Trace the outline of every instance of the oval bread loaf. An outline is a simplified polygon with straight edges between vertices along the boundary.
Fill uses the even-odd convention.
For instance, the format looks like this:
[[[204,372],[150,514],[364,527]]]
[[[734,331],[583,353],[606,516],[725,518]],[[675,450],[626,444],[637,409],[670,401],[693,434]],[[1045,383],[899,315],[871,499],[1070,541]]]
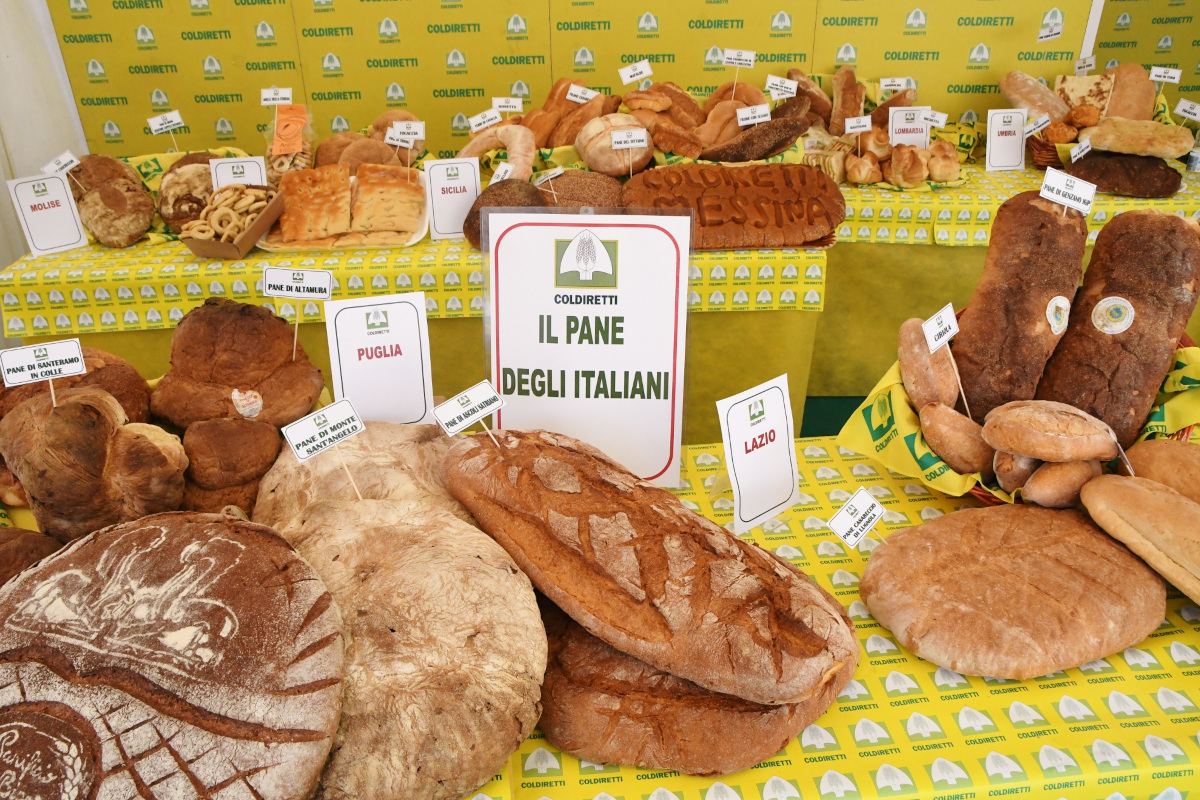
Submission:
[[[625,653],[709,689],[764,704],[800,703],[813,697],[857,663],[859,644],[840,604],[808,578],[760,548],[748,544],[687,508],[674,496],[641,480],[594,448],[566,436],[540,431],[498,432],[499,448],[486,436],[474,436],[454,444],[442,465],[446,487],[508,552],[539,589],[590,632]]]
[[[993,462],[993,468],[1000,487],[1005,491],[1011,493],[1025,485],[1029,478],[1043,462],[1029,457],[997,450]]]
[[[1014,401],[994,409],[987,415],[983,428],[984,439],[995,449],[1052,462],[1091,460],[1106,461],[1118,457],[1118,447],[1112,430],[1098,419],[1072,406],[1050,401]]]
[[[919,411],[929,403],[939,402],[953,409],[958,399],[957,381],[949,347],[941,347],[936,353],[931,353],[919,317],[905,321],[899,329],[898,358],[903,384],[914,408]]]
[[[1022,489],[1022,496],[1025,501],[1049,508],[1073,508],[1079,501],[1080,491],[1086,483],[1101,474],[1100,462],[1094,460],[1069,462],[1048,462],[1041,465],[1029,478]]]
[[[1168,438],[1142,440],[1129,449],[1126,455],[1136,475],[1168,486],[1196,503],[1200,503],[1200,445]],[[1128,474],[1123,463],[1120,467],[1122,473]]]
[[[987,479],[991,476],[994,449],[983,439],[981,425],[942,403],[931,403],[922,408],[919,415],[923,434],[929,448],[958,473],[966,475],[981,473]]]

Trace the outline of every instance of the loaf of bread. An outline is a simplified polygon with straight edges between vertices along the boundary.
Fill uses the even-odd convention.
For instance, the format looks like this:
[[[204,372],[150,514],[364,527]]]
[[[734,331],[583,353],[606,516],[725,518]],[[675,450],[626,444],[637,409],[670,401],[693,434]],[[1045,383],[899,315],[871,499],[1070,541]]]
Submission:
[[[540,590],[589,631],[620,651],[709,689],[763,704],[801,703],[816,696],[857,662],[858,644],[839,604],[812,581],[768,552],[747,543],[683,506],[672,494],[643,482],[593,447],[553,432],[498,432],[499,448],[485,435],[456,442],[443,462],[443,477],[451,493],[510,554]]]
[[[1072,307],[1068,329],[1049,362],[1037,391],[1037,398],[1067,403],[1095,416],[1113,428],[1123,448],[1132,446],[1152,407],[1160,385],[1171,366],[1179,338],[1196,306],[1200,284],[1200,222],[1152,210],[1129,210],[1111,219],[1099,233],[1083,284]]]
[[[623,205],[628,208],[691,208],[695,213],[693,250],[827,246],[831,244],[837,227],[845,217],[845,201],[836,183],[819,170],[805,165],[773,163],[740,167],[700,164],[672,165],[638,173],[624,185],[622,195]]]
[[[83,345],[82,350],[86,374],[55,379],[54,384],[57,393],[64,389],[80,387],[91,387],[104,390],[114,397],[122,407],[129,422],[145,423],[150,420],[149,409],[150,389],[146,381],[129,362],[113,354]],[[22,402],[40,394],[48,394],[49,390],[46,380],[22,385],[0,389],[0,417],[5,415]]]
[[[823,713],[853,676],[851,670],[842,670],[817,694],[803,703],[783,705],[760,705],[729,695],[719,694],[672,675],[618,651],[592,635],[545,599],[540,602],[549,642],[549,657],[542,692],[543,711],[539,726],[552,745],[585,761],[631,765],[647,769],[667,769],[694,775],[728,774],[745,770],[781,751],[787,743]]]
[[[819,85],[802,71],[796,68],[788,69],[787,78],[798,82],[798,95],[804,95],[810,102],[810,110],[815,113],[827,126],[831,118],[833,103],[828,94],[822,90]]]
[[[777,154],[789,148],[810,127],[805,117],[786,117],[772,120],[745,128],[729,142],[702,150],[701,157],[708,160],[724,162],[740,162],[764,159]]]
[[[923,321],[919,318],[911,318],[902,324],[899,332],[898,351],[898,360],[904,387],[914,408],[919,412],[926,404],[939,402],[953,409],[958,398],[958,385],[950,349],[944,346],[931,354],[922,326]]]
[[[1023,486],[1043,462],[1029,457],[997,450],[993,460],[993,468],[998,484],[1005,492],[1012,493]]]
[[[1200,445],[1168,438],[1142,440],[1129,448],[1126,455],[1137,477],[1149,479],[1167,486],[1200,504]],[[1123,463],[1120,470],[1127,474]]]
[[[343,623],[323,582],[303,559],[271,529],[221,515],[165,513],[108,528],[59,551],[0,588],[0,679],[9,690],[0,699],[0,723],[9,765],[5,780],[8,796],[26,798],[255,798],[259,800],[304,800],[313,794],[338,726],[343,690]]]
[[[1082,500],[1090,515],[1109,535],[1123,543],[1162,576],[1196,602],[1200,603],[1200,505],[1163,484],[1143,478],[1106,474],[1090,482],[1083,487]]]
[[[1086,483],[1102,473],[1100,461],[1089,461],[1057,462],[1043,463],[1028,479],[1023,487],[1022,497],[1025,501],[1049,508],[1072,508],[1079,502],[1081,490]]]
[[[1048,114],[1052,122],[1059,122],[1067,115],[1070,109],[1067,103],[1052,90],[1029,74],[1019,71],[1011,71],[999,79],[999,88],[1012,107],[1025,110],[1028,120],[1032,121],[1044,114]]]
[[[913,88],[907,88],[894,93],[886,100],[875,108],[870,114],[872,121],[873,129],[882,129],[887,132],[889,125],[890,112],[892,108],[910,107],[915,104],[917,97],[917,90]]]
[[[1137,644],[1160,625],[1166,611],[1165,586],[1149,567],[1076,511],[1044,509],[1033,506],[1004,505],[956,512],[892,534],[873,550],[858,589],[872,616],[895,635],[900,643],[925,660],[963,674],[1022,680],[1078,666]]]
[[[551,193],[534,186],[526,180],[508,179],[492,183],[482,191],[473,203],[464,219],[463,226],[464,235],[470,245],[476,249],[482,249],[482,223],[481,212],[483,208],[502,208],[547,207],[553,205]]]
[[[842,136],[845,132],[845,119],[862,116],[865,96],[865,87],[857,81],[855,70],[850,65],[843,65],[836,72],[833,79],[833,103],[828,130],[833,136]]]
[[[1067,314],[1080,279],[1087,232],[1083,215],[1048,201],[1032,191],[1016,195],[1001,204],[994,221],[983,274],[959,321],[960,331],[951,343],[969,408],[979,419],[1007,401],[1033,399],[1044,368],[1066,328]]]
[[[254,420],[221,418],[196,422],[188,427],[182,440],[188,463],[183,509],[217,513],[231,504],[240,508],[248,517],[252,515],[260,479],[274,464],[282,446],[282,441],[278,429],[268,423]]]
[[[922,433],[929,448],[951,467],[956,473],[965,474],[981,473],[985,481],[990,480],[995,451],[983,438],[981,425],[939,401],[922,406],[919,413]]]
[[[1104,73],[1113,77],[1114,83],[1107,110],[1107,115],[1133,120],[1152,120],[1157,91],[1146,69],[1135,61],[1109,67]]]
[[[1095,460],[1105,461],[1117,458],[1118,452],[1113,431],[1103,422],[1075,407],[1061,403],[1039,401],[1014,401],[988,412],[983,428],[983,438],[997,450],[1050,462],[1065,462]]]
[[[1152,156],[1167,159],[1182,158],[1195,144],[1195,136],[1189,129],[1178,125],[1169,125],[1150,120],[1128,120],[1110,116],[1100,121],[1098,125],[1080,130],[1079,141],[1089,141],[1093,149],[1136,155]]]
[[[40,532],[11,527],[2,527],[0,531],[0,585],[4,584],[16,575],[63,547],[61,542]]]
[[[595,118],[583,125],[574,143],[577,152],[591,170],[609,176],[625,176],[645,168],[653,156],[653,149],[649,133],[637,119],[631,115],[614,113]],[[618,131],[639,131],[646,137],[646,146],[618,149],[613,148],[612,134]]]
[[[1095,184],[1097,191],[1126,196],[1153,198],[1170,197],[1182,187],[1182,176],[1163,159],[1151,156],[1131,155],[1093,150],[1076,162],[1064,166],[1062,170],[1073,176]]]
[[[650,90],[663,94],[670,98],[671,104],[665,111],[672,120],[686,130],[691,130],[697,127],[705,121],[706,115],[699,105],[683,88],[671,82],[659,82],[651,85]]]

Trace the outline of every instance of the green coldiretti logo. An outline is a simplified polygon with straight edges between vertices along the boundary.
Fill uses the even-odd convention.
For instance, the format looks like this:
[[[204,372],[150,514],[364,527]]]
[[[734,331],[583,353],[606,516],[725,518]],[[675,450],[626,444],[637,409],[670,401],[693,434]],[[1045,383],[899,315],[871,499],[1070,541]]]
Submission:
[[[156,88],[151,93],[150,102],[151,100],[151,106],[156,109],[169,107],[170,104],[169,97],[163,90]]]
[[[1111,743],[1103,739],[1096,738],[1090,746],[1085,746],[1100,772],[1128,771],[1135,768],[1133,761],[1124,748],[1120,745]]]
[[[715,45],[707,49],[704,59],[704,63],[707,65],[723,65],[724,61],[724,54],[722,49]]]
[[[466,69],[467,62],[462,52],[457,49],[452,49],[446,56],[446,67],[448,71],[461,71]]]
[[[89,12],[87,0],[69,0],[68,6],[70,11],[73,15],[85,14]]]
[[[912,456],[922,471],[929,470],[943,462],[936,454],[929,450],[923,438],[917,444],[918,434],[916,433],[905,435],[904,440]]]
[[[222,75],[222,67],[219,60],[215,57],[210,55],[205,58],[203,62],[203,72],[206,77],[214,77]]]
[[[764,402],[760,399],[756,399],[751,402],[749,406],[749,420],[753,422],[764,417],[765,415],[765,407]]]
[[[234,136],[234,130],[232,125],[226,118],[221,117],[214,124],[215,131],[218,138],[230,138]]]
[[[585,288],[617,288],[618,262],[617,242],[601,240],[589,230],[585,229],[569,240],[555,240],[555,286],[560,287]]]
[[[334,133],[348,131],[350,127],[347,120],[339,114],[331,120],[331,131]]]
[[[398,39],[399,35],[398,26],[396,22],[390,18],[385,17],[379,24],[378,29],[378,36],[381,41],[385,41]]]
[[[316,9],[332,9],[334,5],[334,0],[313,0],[313,7]]]
[[[873,441],[878,441],[888,434],[894,424],[894,415],[890,395],[885,393],[879,396],[872,405],[865,407],[862,411],[864,419],[872,437]]]
[[[586,47],[581,47],[574,53],[573,62],[575,67],[589,67],[594,65],[594,55],[592,51]]]
[[[460,112],[453,116],[451,122],[451,129],[454,131],[468,131],[470,127],[468,119],[465,114]]]
[[[976,65],[984,65],[990,63],[990,50],[985,43],[979,43],[970,50],[968,60],[969,64]]]
[[[792,30],[792,18],[785,11],[780,10],[771,18],[770,29],[773,32],[787,32]]]
[[[1156,53],[1166,53],[1171,51],[1173,42],[1171,35],[1164,35],[1158,42],[1156,46]]]
[[[831,729],[825,728],[814,723],[809,725],[801,734],[800,739],[803,752],[833,752],[841,749]]]
[[[916,793],[916,788],[913,782],[911,774],[907,767],[899,767],[884,763],[877,770],[873,770],[869,773],[876,786],[879,797],[893,797]]]
[[[328,420],[326,415],[322,414],[319,414],[314,417],[314,421],[315,425],[319,428],[323,428],[328,426]]]
[[[86,69],[89,79],[95,81],[106,79],[106,71],[102,63],[95,59],[90,59]]]
[[[111,141],[120,140],[122,136],[119,126],[114,121],[110,120],[104,123],[103,128],[103,134],[105,139]]]
[[[385,97],[389,104],[403,103],[406,99],[406,93],[404,87],[398,84],[393,82],[387,88],[385,92]]]
[[[342,73],[342,64],[339,57],[332,52],[328,52],[322,59],[322,69],[324,76],[328,76]]]
[[[385,330],[389,327],[387,311],[383,309],[374,309],[365,313],[366,330]]]
[[[1050,779],[1082,774],[1082,770],[1077,759],[1069,749],[1055,747],[1048,744],[1042,746],[1039,751],[1030,754],[1039,766],[1045,779]]]
[[[1173,739],[1149,735],[1141,743],[1142,748],[1150,758],[1153,765],[1157,767],[1173,766],[1190,763],[1190,759],[1179,746],[1178,742]]]
[[[973,786],[972,782],[962,761],[953,761],[940,757],[924,766],[934,784],[935,790],[943,790],[948,787],[959,788]]]
[[[150,48],[156,45],[156,40],[153,31],[147,26],[143,24],[136,28],[135,39],[140,49]]]
[[[835,798],[839,800],[857,800],[862,796],[852,776],[847,776],[835,770],[828,770],[819,778],[814,777],[813,780],[821,797]]]
[[[35,347],[34,352],[35,360],[40,360],[49,359],[48,348],[44,347]],[[43,188],[41,193],[45,193],[45,189],[44,184],[35,184],[34,189],[36,194],[39,185]]]
[[[842,64],[852,64],[856,62],[857,58],[857,53],[856,49],[852,44],[847,42],[838,48],[835,59],[835,63]]]
[[[137,169],[143,180],[148,181],[160,174],[164,171],[157,157],[153,157],[140,161],[137,165]]]
[[[275,33],[273,28],[269,23],[264,20],[259,22],[255,29],[255,38],[257,43],[271,43],[275,42]]]
[[[515,14],[509,18],[506,24],[506,32],[510,35],[521,35],[527,33],[527,23],[525,19],[519,15]]]
[[[864,717],[859,720],[855,725],[849,728],[858,748],[865,748],[882,744],[891,744],[893,740],[885,723],[880,723]]]
[[[561,776],[563,772],[561,762],[561,755],[544,747],[538,747],[522,760],[522,777],[540,777]]]
[[[1014,783],[1028,780],[1027,775],[1020,763],[1013,756],[1000,753],[996,751],[992,751],[984,758],[978,760],[988,777],[989,783],[994,784]]]
[[[1131,17],[1128,12],[1124,12],[1117,17],[1115,24],[1115,30],[1127,30],[1131,24]]]
[[[1064,25],[1064,14],[1057,8],[1055,7],[1043,13],[1041,24],[1041,29],[1050,28]]]
[[[648,11],[638,18],[637,29],[639,33],[657,33],[659,30],[659,21],[657,16]]]
[[[800,787],[797,781],[776,776],[772,776],[764,783],[758,784],[759,794],[765,800],[784,800],[801,797]]]
[[[519,79],[510,85],[510,96],[514,97],[525,98],[530,97],[530,90],[528,85],[522,80]]]
[[[906,17],[905,26],[905,31],[908,32],[922,31],[926,30],[927,24],[927,16],[919,7],[909,12]]]
[[[210,6],[209,0],[190,0],[190,8],[193,12],[200,11],[208,11]]]

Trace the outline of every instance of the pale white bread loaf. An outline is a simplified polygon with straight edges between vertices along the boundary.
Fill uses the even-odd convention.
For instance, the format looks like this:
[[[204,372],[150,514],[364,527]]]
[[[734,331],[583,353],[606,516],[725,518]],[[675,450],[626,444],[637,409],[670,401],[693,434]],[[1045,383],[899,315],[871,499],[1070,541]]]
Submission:
[[[1200,503],[1200,445],[1168,438],[1142,440],[1127,450],[1127,457],[1136,475],[1166,485],[1195,502]],[[1121,474],[1127,474],[1125,467],[1121,464]]]
[[[1196,602],[1200,602],[1200,505],[1166,486],[1148,479],[1114,475],[1103,475],[1083,487],[1082,500],[1092,518],[1109,534],[1122,542],[1160,574]]]
[[[530,581],[495,542],[430,499],[325,501],[309,505],[285,534],[328,584],[348,623],[346,701],[337,738],[317,796],[328,800],[461,799],[492,779],[534,727],[540,712],[540,688],[546,663],[547,641]]]
[[[1107,424],[1068,404],[1042,400],[1011,401],[988,412],[983,428],[983,438],[995,449],[1044,461],[1057,462],[1092,460],[1106,461],[1118,457],[1118,447],[1115,436]]]
[[[893,534],[872,552],[859,591],[873,618],[892,632],[903,646],[932,663],[969,675],[1024,679],[1070,668],[1113,654],[1142,640],[1160,624],[1165,614],[1165,587],[1154,571],[1077,511],[1007,505],[956,512]]]
[[[562,435],[540,431],[497,432],[499,447],[483,434],[455,443],[442,465],[445,484],[550,599],[594,635],[623,652],[711,690],[765,704],[800,703],[820,693],[845,670],[854,670],[859,646],[841,606],[811,580],[762,549],[745,542],[687,508],[674,496],[641,480],[591,446]]]
[[[1151,120],[1131,120],[1110,116],[1100,121],[1098,125],[1079,130],[1078,141],[1089,141],[1093,149],[1137,155],[1152,156],[1165,159],[1182,158],[1195,144],[1195,134],[1184,126],[1169,125]]]
[[[5,797],[191,800],[198,797],[303,800],[311,795],[329,752],[341,710],[343,667],[343,622],[324,583],[284,540],[266,527],[214,514],[164,513],[106,528],[75,542],[9,581],[0,591],[0,741],[4,742]]]
[[[1092,461],[1056,462],[1045,462],[1034,471],[1023,486],[1022,496],[1025,501],[1049,508],[1072,508],[1078,503],[1081,489],[1088,482],[1102,473],[1100,462]]]

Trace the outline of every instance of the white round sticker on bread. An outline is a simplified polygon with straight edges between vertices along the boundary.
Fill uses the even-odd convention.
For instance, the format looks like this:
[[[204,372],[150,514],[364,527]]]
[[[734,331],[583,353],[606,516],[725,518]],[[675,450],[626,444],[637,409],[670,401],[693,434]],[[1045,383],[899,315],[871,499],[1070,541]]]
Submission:
[[[1060,295],[1052,298],[1048,303],[1046,309],[1046,318],[1051,327],[1053,334],[1057,336],[1063,333],[1067,326],[1070,310],[1070,299]]]
[[[1111,335],[1119,334],[1127,330],[1133,324],[1135,313],[1132,304],[1124,298],[1117,296],[1112,296],[1101,299],[1093,309],[1091,317],[1093,325],[1101,332]]]
[[[263,398],[259,392],[252,389],[244,392],[236,388],[231,392],[231,399],[236,411],[244,418],[251,419],[256,418],[263,408]]]

